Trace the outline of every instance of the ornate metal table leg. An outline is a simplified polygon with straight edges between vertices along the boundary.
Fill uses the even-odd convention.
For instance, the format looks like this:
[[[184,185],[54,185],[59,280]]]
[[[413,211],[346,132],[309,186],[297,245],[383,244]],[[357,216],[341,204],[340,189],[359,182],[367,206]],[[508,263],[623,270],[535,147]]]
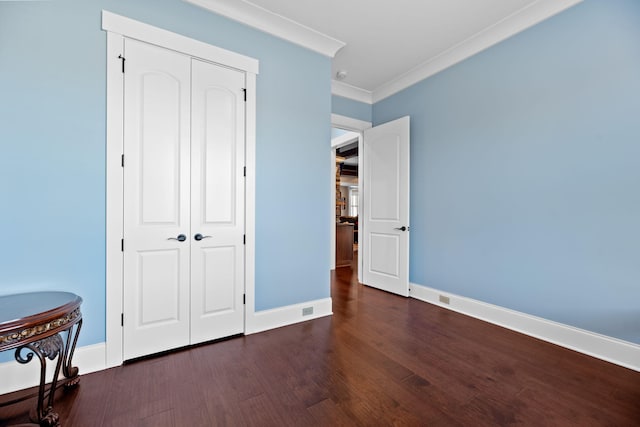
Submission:
[[[64,384],[64,388],[70,388],[76,386],[80,380],[78,368],[72,366],[72,360],[79,335],[82,324],[82,318],[76,324],[66,331],[67,335],[66,344],[64,348],[63,363],[62,367],[63,375],[68,379]],[[73,342],[72,339],[72,334],[73,336]]]
[[[59,418],[58,414],[54,412],[52,408],[57,380],[62,364],[62,351],[64,344],[62,339],[58,333],[51,336],[17,348],[15,354],[15,358],[20,364],[25,364],[30,362],[35,354],[40,361],[40,383],[39,387],[37,408],[35,414],[32,414],[33,421],[37,422],[44,427],[55,427],[59,426]],[[46,384],[46,359],[53,360],[58,357],[52,382],[47,395]],[[46,407],[44,406],[45,402],[45,396],[48,397]],[[21,354],[24,349],[26,352],[24,356]]]

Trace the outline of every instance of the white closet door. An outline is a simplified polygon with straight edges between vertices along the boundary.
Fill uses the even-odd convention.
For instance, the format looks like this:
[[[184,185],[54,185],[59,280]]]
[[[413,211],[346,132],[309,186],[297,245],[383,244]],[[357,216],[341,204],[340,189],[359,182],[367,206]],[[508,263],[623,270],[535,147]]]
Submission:
[[[245,106],[243,89],[245,85],[244,73],[194,59],[192,63],[192,133],[191,156],[192,177],[191,185],[191,344],[244,332],[244,188]]]
[[[125,161],[124,176],[124,360],[189,344],[189,297],[190,263],[189,195],[190,163],[190,58],[169,50],[127,39],[125,43],[126,71],[124,78],[124,157]],[[187,240],[178,239],[183,234]]]

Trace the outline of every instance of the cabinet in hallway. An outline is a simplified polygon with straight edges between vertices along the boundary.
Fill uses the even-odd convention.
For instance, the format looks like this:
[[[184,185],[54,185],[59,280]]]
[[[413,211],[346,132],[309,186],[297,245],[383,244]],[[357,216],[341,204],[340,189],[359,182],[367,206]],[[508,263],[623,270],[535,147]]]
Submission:
[[[347,223],[336,223],[336,267],[340,267],[349,266],[353,260],[354,250],[353,251],[354,239],[354,228],[353,224]]]

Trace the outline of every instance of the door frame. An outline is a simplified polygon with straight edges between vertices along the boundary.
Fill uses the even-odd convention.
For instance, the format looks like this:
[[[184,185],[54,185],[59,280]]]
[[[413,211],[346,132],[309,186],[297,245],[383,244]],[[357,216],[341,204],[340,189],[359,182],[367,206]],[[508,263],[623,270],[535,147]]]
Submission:
[[[336,195],[335,178],[336,148],[339,148],[340,144],[334,146],[331,142],[331,170],[332,170],[330,186],[331,190],[330,208],[330,234],[331,238],[330,253],[330,270],[335,269],[335,253],[336,237],[335,214]],[[363,140],[364,130],[368,129],[372,127],[372,123],[336,114],[331,114],[331,121],[332,127],[354,132],[359,134],[358,142],[359,158],[360,159],[363,148]],[[362,162],[359,160],[358,165],[359,169],[358,190],[359,197],[358,214],[359,218],[364,210],[363,195],[363,183],[361,178],[362,172]],[[358,255],[358,281],[362,283],[362,268],[363,252],[359,244]],[[359,237],[362,233],[361,228],[362,224],[359,220]]]
[[[245,184],[245,289],[246,299],[244,332],[255,329],[255,146],[256,120],[256,77],[259,71],[258,60],[103,10],[102,15],[102,29],[107,32],[106,87],[107,111],[106,124],[106,311],[105,316],[106,328],[105,363],[107,368],[121,365],[123,361],[123,332],[122,325],[123,303],[123,254],[120,241],[123,237],[123,180],[122,157],[124,145],[123,135],[124,113],[124,83],[121,60],[117,57],[123,53],[124,38],[130,38],[159,46],[244,72],[246,77],[245,154],[246,175]]]

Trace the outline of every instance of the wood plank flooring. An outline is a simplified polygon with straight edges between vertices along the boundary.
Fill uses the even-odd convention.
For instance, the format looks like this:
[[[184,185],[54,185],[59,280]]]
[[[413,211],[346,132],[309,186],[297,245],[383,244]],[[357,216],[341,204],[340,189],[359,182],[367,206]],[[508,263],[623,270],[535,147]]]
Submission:
[[[399,297],[357,284],[351,268],[342,268],[332,275],[333,316],[181,351],[82,376],[79,387],[67,393],[60,390],[55,406],[65,426],[391,426],[640,426],[640,373],[629,370],[416,300]],[[0,427],[26,421],[29,404],[0,408]]]

